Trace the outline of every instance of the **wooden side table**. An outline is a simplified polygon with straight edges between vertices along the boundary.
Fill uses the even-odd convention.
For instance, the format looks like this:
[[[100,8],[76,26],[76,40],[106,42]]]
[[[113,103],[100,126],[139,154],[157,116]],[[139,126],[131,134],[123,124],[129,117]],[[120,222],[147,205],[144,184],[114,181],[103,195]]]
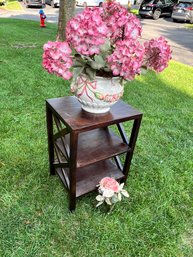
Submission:
[[[75,210],[76,206],[76,198],[89,192],[96,190],[96,186],[102,178],[107,176],[115,178],[117,181],[126,182],[137,137],[142,117],[142,113],[133,108],[120,100],[116,104],[112,106],[110,111],[105,114],[92,114],[82,110],[78,101],[74,96],[51,99],[46,100],[48,144],[50,171],[51,175],[58,174],[61,180],[69,192],[70,200],[69,210]],[[128,140],[121,123],[128,121],[133,121],[131,132]],[[116,125],[120,135],[116,135],[109,126]],[[123,166],[119,157],[121,154],[125,154],[125,160]]]

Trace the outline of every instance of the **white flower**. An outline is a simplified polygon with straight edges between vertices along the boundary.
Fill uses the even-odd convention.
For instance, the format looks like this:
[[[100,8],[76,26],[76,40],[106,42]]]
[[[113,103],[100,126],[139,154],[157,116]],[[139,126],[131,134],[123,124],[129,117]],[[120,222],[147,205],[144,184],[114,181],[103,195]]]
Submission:
[[[109,198],[113,196],[114,195],[114,191],[110,189],[104,189],[103,194],[102,193],[103,197]]]
[[[97,207],[104,203],[105,203],[108,205],[113,207],[115,204],[116,203],[122,200],[122,196],[129,197],[129,195],[127,191],[123,189],[124,185],[124,183],[123,183],[119,185],[117,181],[115,179],[107,177],[104,177],[99,183],[99,185],[97,185],[99,194],[96,198],[96,199],[98,202],[99,203],[95,206]]]

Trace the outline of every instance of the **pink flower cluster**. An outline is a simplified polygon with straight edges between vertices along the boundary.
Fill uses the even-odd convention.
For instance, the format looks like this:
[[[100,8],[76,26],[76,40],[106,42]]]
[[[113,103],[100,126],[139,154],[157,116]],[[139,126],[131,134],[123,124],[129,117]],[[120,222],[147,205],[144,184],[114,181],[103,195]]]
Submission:
[[[105,21],[108,28],[108,37],[111,39],[112,43],[117,41],[118,40],[123,39],[136,38],[140,36],[141,35],[141,31],[142,29],[139,21],[136,17],[136,16],[128,12],[126,8],[125,8],[119,3],[111,2],[107,2],[103,4],[103,7],[104,11],[102,15],[104,21]]]
[[[104,44],[107,36],[107,27],[105,23],[102,19],[101,14],[102,11],[101,8],[95,8],[97,7],[93,8],[87,8],[81,13],[74,18],[69,21],[66,28],[66,34],[67,40],[71,47],[75,48],[75,50],[79,53],[83,55],[90,56],[95,54],[99,54],[100,50],[100,48],[99,50],[100,45]]]
[[[168,63],[171,58],[171,50],[166,40],[162,37],[145,42],[143,47],[138,41],[138,39],[141,35],[142,28],[138,19],[118,3],[113,1],[103,3],[103,8],[87,8],[82,12],[68,22],[66,29],[67,42],[49,42],[44,45],[43,66],[49,73],[53,73],[66,79],[70,79],[73,75],[70,69],[73,65],[73,60],[77,60],[81,64],[80,59],[83,59],[82,65],[83,67],[82,71],[86,74],[86,67],[84,70],[84,65],[96,73],[97,69],[96,67],[102,67],[98,70],[102,71],[103,68],[107,70],[110,68],[114,76],[120,76],[126,80],[133,80],[138,73],[139,75],[142,66],[155,70],[157,72],[163,71],[168,65]],[[105,54],[100,53],[105,49],[107,49]],[[100,58],[95,58],[95,55],[100,55]],[[76,55],[72,55],[72,49]],[[95,64],[100,61],[99,66]],[[100,46],[104,45],[103,50]],[[110,41],[110,46],[107,45]]]
[[[140,69],[142,64],[144,51],[144,47],[137,41],[133,40],[129,39],[131,40],[123,40],[117,41],[115,50],[114,51],[111,55],[107,57],[107,60],[110,67],[113,73],[113,75],[118,76],[118,75],[122,77],[127,80],[133,80],[135,76],[135,75],[140,73]]]
[[[100,185],[101,189],[106,190],[112,190],[114,192],[118,192],[119,190],[119,183],[114,179],[109,177],[104,177],[99,183],[99,187]]]
[[[157,39],[152,39],[149,41],[144,43],[145,49],[145,56],[143,66],[144,64],[147,68],[151,68],[153,69],[157,72],[160,72],[164,70],[168,65],[168,63],[171,58],[171,52],[170,48],[165,39],[166,38],[160,37]]]
[[[72,72],[69,71],[69,68],[72,66],[73,62],[71,55],[72,51],[67,42],[53,42],[49,41],[48,43],[44,45],[43,63],[43,67],[50,73],[53,73],[64,78],[66,80],[70,79],[72,76]]]
[[[142,32],[142,29],[139,19],[136,18],[136,16],[130,13],[128,17],[127,23],[125,24],[124,29],[124,38],[127,39],[136,39],[140,37]]]

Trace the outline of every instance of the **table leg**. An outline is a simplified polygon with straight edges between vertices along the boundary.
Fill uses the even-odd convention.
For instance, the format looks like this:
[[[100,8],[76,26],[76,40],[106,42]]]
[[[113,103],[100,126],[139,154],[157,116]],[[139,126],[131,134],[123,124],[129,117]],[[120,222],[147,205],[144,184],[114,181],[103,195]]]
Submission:
[[[53,121],[52,112],[48,106],[48,104],[46,104],[46,111],[47,127],[48,143],[48,149],[49,159],[50,173],[51,175],[55,175],[55,170],[53,165],[54,161],[54,149],[53,132]]]
[[[132,158],[135,146],[137,139],[140,126],[142,117],[141,115],[140,117],[134,120],[133,127],[131,133],[130,139],[129,142],[129,146],[131,150],[127,153],[123,169],[123,173],[125,176],[123,180],[123,182],[126,182],[130,168]]]
[[[70,135],[70,208],[69,206],[70,211],[71,211],[75,210],[76,206],[76,179],[77,161],[77,156],[78,138],[78,134],[73,132],[71,132]]]

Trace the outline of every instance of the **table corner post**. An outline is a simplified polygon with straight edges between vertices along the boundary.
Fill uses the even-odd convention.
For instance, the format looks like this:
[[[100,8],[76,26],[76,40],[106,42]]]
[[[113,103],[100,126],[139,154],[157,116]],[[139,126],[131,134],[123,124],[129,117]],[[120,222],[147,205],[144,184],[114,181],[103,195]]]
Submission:
[[[69,208],[71,212],[75,210],[76,206],[76,179],[77,161],[77,157],[78,139],[78,133],[74,132],[76,131],[71,131],[70,134],[70,203]]]
[[[54,149],[53,132],[53,115],[51,110],[47,101],[46,102],[46,114],[47,130],[48,147],[49,162],[50,174],[51,175],[55,175],[55,171],[53,163],[54,163]]]
[[[133,127],[131,133],[131,135],[129,141],[129,145],[128,145],[131,150],[128,152],[126,158],[123,170],[124,176],[122,182],[126,183],[130,168],[131,162],[135,147],[138,136],[140,126],[143,114],[142,116],[142,114],[135,118],[134,120]]]

